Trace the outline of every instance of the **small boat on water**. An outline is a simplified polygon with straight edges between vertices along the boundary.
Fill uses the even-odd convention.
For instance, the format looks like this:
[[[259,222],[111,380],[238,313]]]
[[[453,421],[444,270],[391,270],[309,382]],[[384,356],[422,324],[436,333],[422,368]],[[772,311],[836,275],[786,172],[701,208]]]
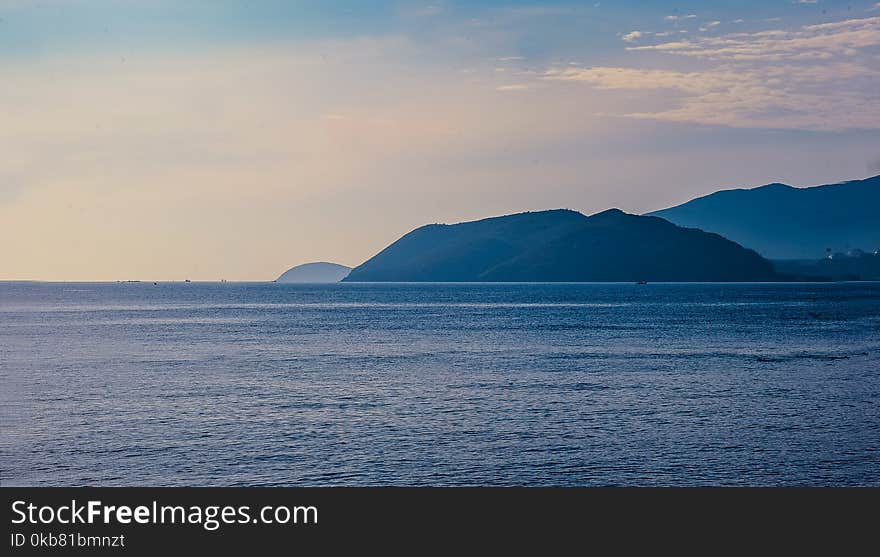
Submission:
[[[187,283],[191,283],[191,280],[189,279],[185,279],[185,281],[183,282]]]

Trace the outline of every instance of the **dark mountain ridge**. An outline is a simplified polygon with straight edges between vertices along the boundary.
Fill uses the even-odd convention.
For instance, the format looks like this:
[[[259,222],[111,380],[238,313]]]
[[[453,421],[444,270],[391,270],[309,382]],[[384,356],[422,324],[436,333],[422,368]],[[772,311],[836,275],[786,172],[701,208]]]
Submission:
[[[588,217],[576,211],[557,210],[522,213],[451,225],[436,224],[420,227],[407,234],[355,269],[343,280],[352,281],[518,282],[522,281],[573,282],[684,281],[763,281],[779,279],[771,264],[756,253],[716,234],[679,227],[661,218],[628,214],[614,208]]]

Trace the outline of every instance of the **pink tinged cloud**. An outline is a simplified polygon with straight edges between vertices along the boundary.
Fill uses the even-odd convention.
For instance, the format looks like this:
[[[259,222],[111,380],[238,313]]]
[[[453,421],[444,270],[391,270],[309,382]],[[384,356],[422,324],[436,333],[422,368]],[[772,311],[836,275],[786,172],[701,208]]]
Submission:
[[[880,18],[873,17],[806,26],[793,31],[773,30],[750,33],[737,33],[650,45],[627,47],[630,52],[650,52],[670,55],[672,60],[692,58],[703,61],[703,68],[692,71],[629,67],[550,68],[542,77],[548,81],[584,82],[599,89],[645,91],[668,91],[671,107],[658,110],[636,110],[620,114],[627,117],[748,128],[769,128],[838,131],[853,129],[880,129],[880,111],[876,110],[876,93],[880,88],[880,73],[873,50],[880,44]]]

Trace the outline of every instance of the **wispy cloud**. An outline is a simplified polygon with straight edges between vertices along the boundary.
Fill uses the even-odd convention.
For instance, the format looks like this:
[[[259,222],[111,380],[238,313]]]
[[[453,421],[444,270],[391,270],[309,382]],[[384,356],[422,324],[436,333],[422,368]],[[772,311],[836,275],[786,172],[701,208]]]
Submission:
[[[633,42],[643,36],[643,32],[636,30],[623,35],[622,39],[627,42]]]
[[[414,5],[404,4],[399,9],[400,15],[405,17],[426,18],[434,17],[443,13],[443,7],[439,5],[435,4]]]
[[[794,31],[770,30],[751,33],[737,33],[714,37],[705,37],[690,41],[669,42],[652,45],[629,47],[629,50],[654,51],[713,60],[732,60],[736,61],[753,60],[829,60],[837,57],[854,55],[863,49],[880,45],[880,16],[807,26]]]
[[[880,95],[880,70],[873,50],[880,45],[880,16],[805,26],[794,31],[778,30],[731,34],[626,48],[632,52],[650,52],[674,55],[675,59],[697,58],[708,64],[702,69],[690,71],[616,67],[597,67],[550,69],[544,75],[545,79],[588,83],[598,89],[623,89],[653,92],[652,102],[656,105],[657,95],[664,92],[671,108],[649,111],[634,111],[623,115],[628,117],[731,126],[819,130],[880,129],[880,111],[876,110]]]

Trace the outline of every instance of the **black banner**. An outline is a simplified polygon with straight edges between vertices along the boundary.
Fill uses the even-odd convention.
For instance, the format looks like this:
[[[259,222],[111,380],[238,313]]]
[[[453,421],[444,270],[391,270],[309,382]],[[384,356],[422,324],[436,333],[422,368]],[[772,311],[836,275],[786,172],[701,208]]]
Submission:
[[[228,552],[288,555],[303,551],[379,550],[395,548],[420,553],[430,550],[459,551],[477,548],[532,550],[541,554],[614,547],[615,552],[688,548],[713,552],[721,547],[748,550],[801,546],[835,551],[869,542],[876,525],[876,507],[880,499],[879,489],[702,489],[388,488],[2,488],[5,555],[40,553],[112,553],[139,554]]]

